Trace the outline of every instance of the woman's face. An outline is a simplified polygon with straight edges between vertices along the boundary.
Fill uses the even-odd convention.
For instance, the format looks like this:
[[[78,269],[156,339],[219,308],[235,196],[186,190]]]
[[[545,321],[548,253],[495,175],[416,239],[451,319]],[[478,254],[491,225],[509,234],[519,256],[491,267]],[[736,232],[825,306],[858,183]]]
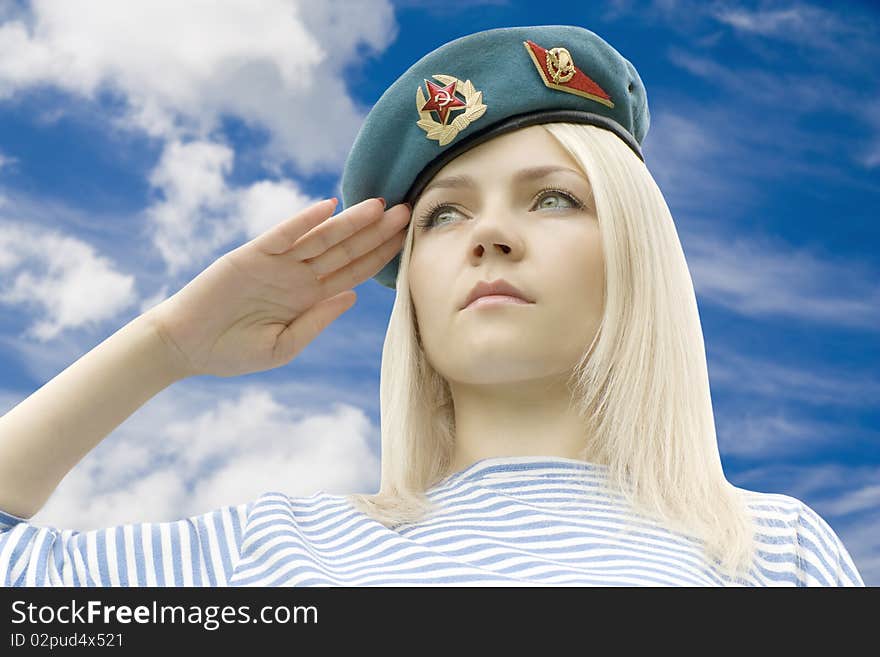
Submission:
[[[599,229],[590,184],[572,157],[540,126],[531,126],[494,138],[469,150],[447,164],[430,180],[413,208],[414,235],[409,272],[409,284],[422,344],[430,363],[447,381],[468,384],[510,383],[569,374],[591,342],[599,325],[603,306],[604,266]],[[527,304],[504,303],[461,308],[476,283],[492,281],[504,279],[535,302]]]

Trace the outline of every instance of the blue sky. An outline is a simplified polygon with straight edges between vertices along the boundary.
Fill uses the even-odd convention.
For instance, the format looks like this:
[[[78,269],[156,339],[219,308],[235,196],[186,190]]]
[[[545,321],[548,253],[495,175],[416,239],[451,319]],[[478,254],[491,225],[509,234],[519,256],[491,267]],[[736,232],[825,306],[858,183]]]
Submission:
[[[586,26],[608,41],[637,67],[647,90],[653,122],[643,145],[645,158],[672,211],[697,290],[722,460],[729,481],[747,489],[793,495],[819,512],[840,535],[868,584],[880,586],[880,264],[876,218],[880,192],[880,10],[873,3],[737,2],[536,2],[383,1],[309,3],[266,0],[259,3],[179,3],[173,11],[149,2],[89,3],[9,2],[0,5],[0,411],[11,408],[136,316],[178,290],[215,259],[317,199],[337,195],[345,156],[370,105],[410,64],[442,43],[472,31],[505,26],[568,23]],[[74,529],[173,519],[252,499],[270,489],[303,496],[316,492],[373,492],[379,485],[379,357],[394,293],[370,280],[357,288],[358,302],[284,368],[229,379],[198,377],[177,383],[146,403],[71,471],[32,522]]]

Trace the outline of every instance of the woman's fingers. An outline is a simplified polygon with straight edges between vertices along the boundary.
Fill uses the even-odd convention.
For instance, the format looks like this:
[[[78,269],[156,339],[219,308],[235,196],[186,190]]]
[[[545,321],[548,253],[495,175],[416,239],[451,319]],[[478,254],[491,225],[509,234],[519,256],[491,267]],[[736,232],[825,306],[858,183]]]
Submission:
[[[278,281],[279,271],[284,279],[289,272],[291,289],[318,284],[320,297],[326,299],[346,290],[350,290],[380,271],[401,249],[411,215],[411,209],[402,203],[385,212],[383,200],[373,198],[361,202],[331,218],[335,199],[319,202],[293,217],[268,230],[250,243],[257,250],[277,257],[254,260],[254,266],[262,262],[269,268],[257,276],[260,280]],[[303,264],[307,265],[309,276],[302,278]]]
[[[346,266],[385,243],[397,233],[406,227],[410,218],[410,211],[405,205],[400,204],[385,212],[383,218],[377,222],[373,222],[319,255],[309,260],[312,271],[318,276],[325,276]]]
[[[352,262],[347,266],[337,270],[325,278],[319,279],[320,295],[325,298],[333,296],[344,290],[351,289],[378,273],[401,250],[407,231],[403,228],[381,245]]]
[[[320,201],[308,207],[290,218],[283,221],[264,232],[253,240],[253,245],[261,251],[270,255],[277,255],[285,252],[304,235],[332,215],[337,206],[338,200],[333,198]]]
[[[383,200],[371,198],[352,206],[298,239],[285,256],[299,260],[307,260],[315,258],[383,217],[385,206]]]
[[[274,356],[279,364],[285,364],[294,358],[327,327],[341,315],[353,306],[357,297],[355,290],[346,290],[330,298],[321,300],[303,312],[296,320],[292,322],[277,336]]]

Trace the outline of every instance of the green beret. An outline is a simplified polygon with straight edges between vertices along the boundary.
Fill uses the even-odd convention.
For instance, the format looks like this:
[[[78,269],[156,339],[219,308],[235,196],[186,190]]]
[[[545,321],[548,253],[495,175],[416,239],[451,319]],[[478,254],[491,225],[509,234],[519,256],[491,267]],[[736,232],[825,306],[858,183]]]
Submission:
[[[405,201],[413,203],[429,180],[448,162],[470,148],[503,133],[534,124],[553,122],[587,123],[610,130],[619,137],[643,160],[641,145],[651,123],[645,88],[634,66],[603,39],[585,28],[565,24],[493,29],[470,34],[443,45],[418,60],[385,91],[367,115],[344,165],[341,194],[344,209],[371,197],[384,197],[389,207]],[[399,252],[373,279],[395,290],[400,256]]]

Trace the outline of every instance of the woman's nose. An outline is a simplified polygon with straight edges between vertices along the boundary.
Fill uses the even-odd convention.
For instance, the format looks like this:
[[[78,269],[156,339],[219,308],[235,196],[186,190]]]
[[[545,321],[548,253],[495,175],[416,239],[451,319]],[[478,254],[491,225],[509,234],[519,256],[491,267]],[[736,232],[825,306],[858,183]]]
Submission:
[[[519,257],[524,249],[522,237],[517,234],[517,229],[503,211],[484,206],[479,215],[475,216],[471,238],[471,255],[475,258],[480,258],[485,256],[488,251],[489,254]]]

